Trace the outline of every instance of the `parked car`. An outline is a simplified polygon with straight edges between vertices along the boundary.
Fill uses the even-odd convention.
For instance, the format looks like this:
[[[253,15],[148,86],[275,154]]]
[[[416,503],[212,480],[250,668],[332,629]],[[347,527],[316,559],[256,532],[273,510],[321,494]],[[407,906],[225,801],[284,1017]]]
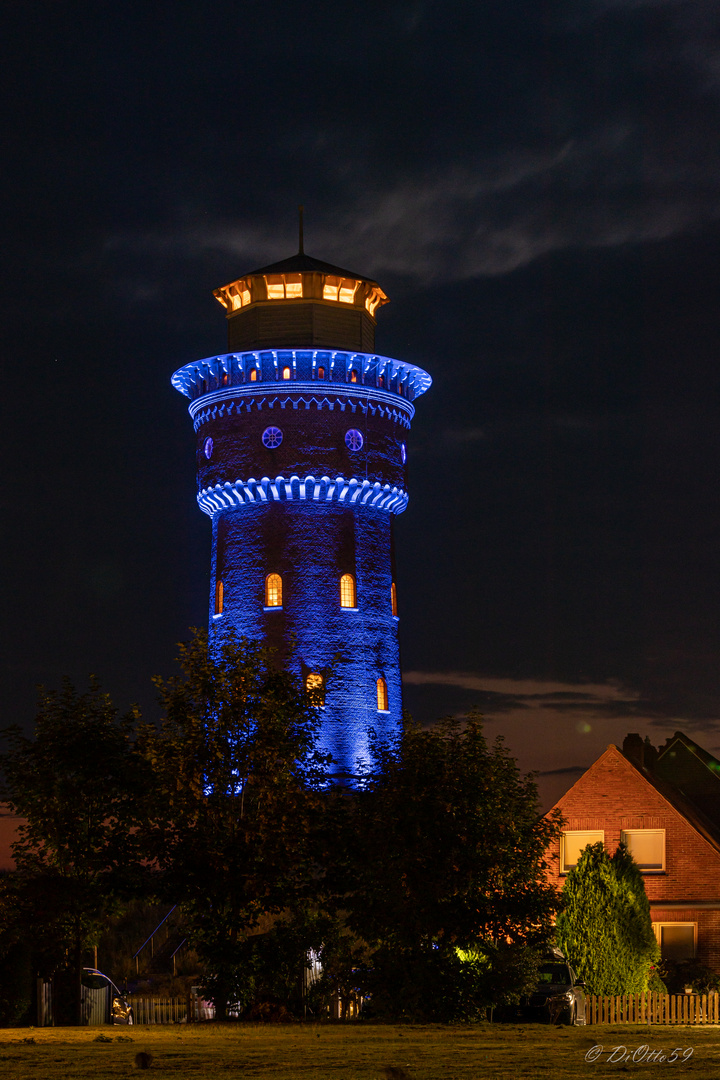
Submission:
[[[521,1014],[526,1018],[559,1024],[586,1025],[586,999],[583,982],[578,979],[572,968],[559,950],[554,950],[544,958],[539,970],[538,984],[533,992],[521,1002]]]
[[[84,968],[82,978],[82,1002],[84,1023],[93,1026],[105,1023],[120,1025],[130,1025],[134,1023],[134,1014],[131,1006],[125,997],[108,976],[95,968]]]

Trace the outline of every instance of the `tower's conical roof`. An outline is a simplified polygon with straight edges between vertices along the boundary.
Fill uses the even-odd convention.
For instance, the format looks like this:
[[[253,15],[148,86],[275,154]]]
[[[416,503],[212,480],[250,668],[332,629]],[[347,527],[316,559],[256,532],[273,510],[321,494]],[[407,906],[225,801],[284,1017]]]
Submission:
[[[250,277],[256,275],[311,272],[316,272],[359,280],[375,281],[366,275],[357,273],[311,257],[303,253],[298,253],[288,258],[252,271],[247,272],[243,277]]]

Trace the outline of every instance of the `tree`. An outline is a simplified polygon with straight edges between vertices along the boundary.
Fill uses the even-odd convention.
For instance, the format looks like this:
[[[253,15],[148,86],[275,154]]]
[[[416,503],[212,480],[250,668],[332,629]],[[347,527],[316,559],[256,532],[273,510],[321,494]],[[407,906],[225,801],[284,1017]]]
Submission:
[[[228,632],[209,649],[206,632],[198,630],[180,650],[181,676],[155,680],[165,715],[157,727],[145,726],[141,736],[142,750],[154,773],[145,837],[168,898],[182,903],[189,939],[205,964],[208,975],[206,991],[215,1002],[217,1017],[224,1017],[229,1002],[240,1000],[243,967],[250,952],[247,939],[268,914],[288,918],[307,907],[322,888],[320,847],[323,815],[328,760],[314,749],[320,720],[314,695],[301,690],[290,675],[276,669],[271,650]]]
[[[139,819],[139,797],[142,790],[142,766],[133,747],[133,730],[138,717],[135,710],[120,718],[108,695],[92,680],[88,691],[80,694],[68,680],[57,694],[42,690],[33,738],[27,738],[17,726],[5,730],[9,748],[0,758],[0,768],[4,776],[2,796],[22,820],[12,851],[17,870],[10,883],[16,917],[32,935],[34,949],[50,972],[68,959],[74,975],[74,1021],[81,1023],[81,976],[84,950],[94,944],[108,914],[118,907],[140,865],[136,829]]]
[[[556,932],[557,942],[591,992],[606,995],[643,992],[647,990],[653,967],[660,961],[660,951],[652,929],[649,904],[640,870],[625,845],[620,844],[611,858],[600,841],[584,849],[575,867],[568,873],[562,895],[562,910],[557,920]]]
[[[450,717],[427,731],[409,721],[395,742],[374,745],[375,766],[358,797],[347,802],[350,819],[345,831],[349,838],[345,906],[350,928],[373,947],[372,972],[376,998],[384,995],[386,1012],[439,1016],[438,986],[443,985],[443,1018],[467,1014],[490,1003],[480,998],[492,942],[501,950],[537,945],[548,937],[558,896],[544,878],[546,848],[559,826],[538,814],[536,788],[531,777],[523,777],[500,740],[488,747],[479,716],[473,714],[465,723]],[[511,971],[513,965],[496,955],[494,961]]]

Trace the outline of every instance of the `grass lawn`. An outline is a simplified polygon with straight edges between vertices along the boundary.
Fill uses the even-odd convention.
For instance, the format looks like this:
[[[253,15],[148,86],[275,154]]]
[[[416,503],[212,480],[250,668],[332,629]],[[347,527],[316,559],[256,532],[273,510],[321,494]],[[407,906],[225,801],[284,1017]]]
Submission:
[[[720,1079],[720,1027],[618,1027],[558,1028],[538,1025],[404,1026],[373,1024],[315,1024],[280,1026],[205,1023],[196,1025],[118,1028],[0,1029],[0,1079],[5,1080],[42,1080],[46,1077],[105,1079],[136,1074],[134,1060],[138,1050],[152,1054],[152,1071],[207,1080],[215,1076],[277,1080],[385,1080],[387,1066],[401,1067],[412,1080],[518,1080],[523,1077],[570,1080],[627,1073],[693,1076],[694,1080]],[[680,1054],[692,1048],[692,1056],[674,1063],[648,1059],[650,1051],[670,1055],[675,1047]],[[629,1059],[607,1061],[614,1047],[626,1047]],[[587,1053],[600,1044],[604,1049],[598,1061],[586,1060]],[[100,1035],[112,1041],[96,1041]]]

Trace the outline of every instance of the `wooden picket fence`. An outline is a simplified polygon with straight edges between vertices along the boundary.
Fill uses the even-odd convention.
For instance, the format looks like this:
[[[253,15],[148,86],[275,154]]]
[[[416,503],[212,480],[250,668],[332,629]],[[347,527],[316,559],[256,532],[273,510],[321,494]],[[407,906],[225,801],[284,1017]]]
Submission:
[[[685,1024],[720,1024],[720,995],[716,992],[701,995],[695,994],[668,995],[656,992],[648,992],[641,994],[632,994],[613,996],[588,995],[586,1002],[586,1024],[646,1024],[650,1025]]]

